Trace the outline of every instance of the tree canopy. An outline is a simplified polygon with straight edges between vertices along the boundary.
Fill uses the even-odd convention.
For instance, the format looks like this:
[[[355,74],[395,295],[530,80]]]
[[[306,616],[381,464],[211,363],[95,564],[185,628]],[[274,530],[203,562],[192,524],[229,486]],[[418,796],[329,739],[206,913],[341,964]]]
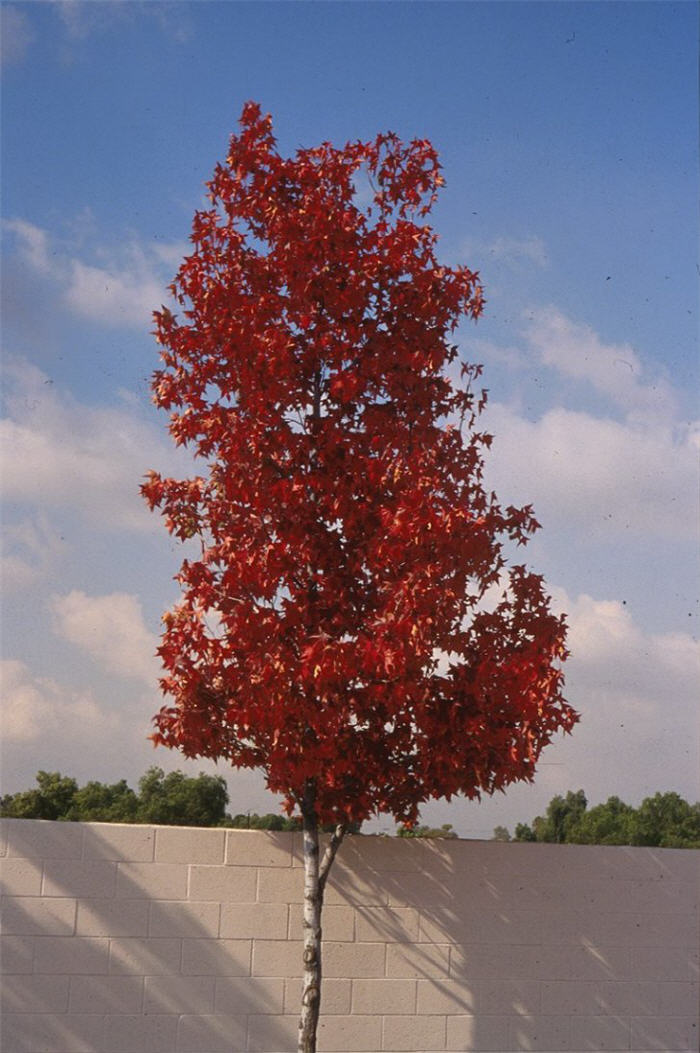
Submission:
[[[226,156],[208,184],[211,207],[194,213],[192,245],[171,286],[177,312],[164,307],[154,315],[162,363],[151,384],[155,403],[170,413],[170,435],[198,459],[203,474],[175,480],[152,471],[141,489],[151,508],[159,508],[172,536],[199,541],[199,558],[184,559],[180,569],[181,601],[165,614],[161,648],[165,703],[155,718],[154,742],[195,757],[212,757],[264,772],[269,789],[284,796],[287,811],[302,815],[304,835],[304,970],[299,1050],[313,1053],[320,1000],[321,910],[328,871],[348,827],[381,812],[411,825],[425,799],[494,792],[517,780],[532,779],[540,752],[558,730],[570,731],[577,717],[563,696],[566,620],[552,612],[542,577],[506,559],[506,546],[525,545],[538,526],[530,507],[503,506],[483,485],[483,454],[492,438],[477,424],[487,393],[473,390],[482,368],[461,359],[453,335],[462,318],[478,319],[484,302],[478,274],[465,266],[448,267],[436,259],[437,236],[425,221],[443,183],[436,151],[426,139],[404,143],[392,132],[337,148],[327,142],[285,158],[278,152],[270,116],[248,102]],[[319,866],[320,823],[337,824],[327,853]],[[361,177],[372,187],[371,203],[363,203],[356,189]]]
[[[637,809],[613,796],[605,802],[588,809],[586,796],[583,790],[556,796],[551,800],[544,816],[537,816],[530,824],[520,823],[515,828],[515,841],[646,846],[674,848],[700,848],[700,803],[690,804],[675,792],[658,793],[644,799]]]
[[[263,769],[270,789],[286,796],[289,810],[310,805],[319,821],[359,821],[381,811],[411,823],[422,800],[460,793],[473,797],[533,776],[538,755],[557,730],[570,730],[577,718],[562,696],[565,623],[552,613],[542,579],[521,565],[507,566],[504,543],[525,544],[538,526],[531,508],[504,507],[482,484],[482,455],[492,438],[477,426],[487,395],[473,388],[482,367],[461,361],[452,335],[461,317],[478,318],[484,301],[477,273],[436,261],[436,236],[424,220],[443,181],[435,149],[424,139],[405,144],[391,133],[336,149],[329,142],[284,159],[277,151],[270,118],[250,103],[209,185],[211,208],[195,213],[192,246],[171,287],[179,312],[155,312],[162,363],[153,380],[154,402],[168,411],[174,442],[190,447],[206,471],[182,481],[151,472],[142,492],[176,538],[199,538],[202,554],[181,566],[182,601],[164,616],[162,689],[169,699],[155,719],[154,741],[193,756],[225,758],[235,765]],[[361,175],[375,188],[371,206],[361,206],[355,188]]]
[[[39,771],[36,777],[37,788],[4,796],[0,802],[0,813],[3,817],[98,822],[147,823],[169,825],[216,826],[226,822],[225,807],[228,801],[228,792],[224,778],[201,773],[195,778],[177,771],[166,774],[159,767],[151,767],[140,780],[138,793],[130,788],[124,779],[112,785],[92,780],[80,787],[75,779],[53,772]]]

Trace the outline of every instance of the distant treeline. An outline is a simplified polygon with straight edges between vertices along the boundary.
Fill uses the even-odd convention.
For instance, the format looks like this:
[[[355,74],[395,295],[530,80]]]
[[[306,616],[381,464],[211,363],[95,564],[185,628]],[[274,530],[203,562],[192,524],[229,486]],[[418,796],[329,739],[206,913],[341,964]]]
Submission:
[[[159,767],[152,767],[139,780],[137,792],[123,780],[110,785],[92,780],[81,787],[75,779],[53,772],[38,771],[35,788],[0,798],[0,816],[14,818],[240,828],[291,832],[300,828],[299,820],[272,813],[263,815],[247,812],[231,815],[226,810],[230,797],[224,776],[201,774],[193,778],[177,771],[166,774]],[[652,846],[675,848],[700,848],[700,803],[690,804],[676,793],[668,792],[646,798],[637,809],[615,797],[589,809],[584,790],[551,799],[544,816],[538,816],[529,824],[522,823],[515,826],[514,838],[504,826],[495,827],[493,839],[503,841]],[[437,828],[418,824],[410,829],[401,825],[396,832],[400,837],[453,839],[458,836],[449,823]]]
[[[614,796],[605,802],[589,809],[584,790],[556,796],[551,800],[544,816],[537,816],[531,824],[521,823],[516,826],[513,840],[521,842],[537,842],[644,846],[674,848],[700,848],[700,803],[690,804],[675,792],[658,793],[643,800],[637,809]],[[511,837],[506,827],[495,827],[494,840],[510,841]]]
[[[132,790],[124,779],[112,784],[91,781],[80,787],[75,779],[56,772],[37,772],[35,788],[0,798],[0,816],[12,818],[211,827],[225,827],[292,831],[300,828],[300,821],[277,814],[238,813],[232,816],[225,811],[230,797],[224,777],[201,773],[195,777],[186,776],[180,770],[166,774],[159,767],[152,767],[139,780],[138,791]]]

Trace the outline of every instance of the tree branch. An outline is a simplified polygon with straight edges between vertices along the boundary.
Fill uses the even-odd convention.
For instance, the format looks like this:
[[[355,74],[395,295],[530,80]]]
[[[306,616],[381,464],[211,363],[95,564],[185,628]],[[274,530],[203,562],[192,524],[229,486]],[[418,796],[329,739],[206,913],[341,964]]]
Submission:
[[[323,895],[329,872],[338,850],[342,842],[347,831],[347,824],[339,823],[336,827],[326,848],[319,870],[319,887],[321,895]]]

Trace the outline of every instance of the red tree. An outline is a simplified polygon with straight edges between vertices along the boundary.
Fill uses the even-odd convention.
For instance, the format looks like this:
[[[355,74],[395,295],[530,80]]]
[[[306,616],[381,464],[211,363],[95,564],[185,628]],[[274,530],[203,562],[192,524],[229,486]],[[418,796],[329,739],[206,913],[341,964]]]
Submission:
[[[172,535],[201,539],[201,556],[181,564],[182,602],[164,616],[162,689],[170,701],[155,718],[154,741],[195,757],[227,758],[233,765],[263,769],[268,786],[303,816],[305,854],[305,974],[299,1050],[314,1050],[320,995],[320,912],[328,870],[348,824],[384,812],[410,824],[427,798],[490,793],[516,780],[531,780],[540,751],[558,729],[570,730],[577,717],[562,697],[565,622],[551,613],[541,578],[520,566],[506,567],[503,542],[525,543],[537,527],[531,508],[503,507],[482,485],[482,452],[492,439],[476,427],[487,396],[471,390],[480,366],[460,363],[451,336],[462,315],[478,318],[484,301],[476,272],[436,262],[436,236],[425,222],[442,179],[436,153],[425,139],[404,144],[392,133],[337,149],[328,143],[282,158],[276,148],[270,118],[249,102],[227,156],[209,183],[211,208],[194,214],[192,255],[186,257],[171,288],[182,316],[163,308],[155,317],[163,364],[153,379],[154,402],[171,412],[170,433],[206,464],[204,475],[178,482],[151,472],[142,490],[151,507],[160,507]],[[319,866],[318,823],[337,827]],[[355,185],[361,176],[373,186],[372,206],[361,207]]]

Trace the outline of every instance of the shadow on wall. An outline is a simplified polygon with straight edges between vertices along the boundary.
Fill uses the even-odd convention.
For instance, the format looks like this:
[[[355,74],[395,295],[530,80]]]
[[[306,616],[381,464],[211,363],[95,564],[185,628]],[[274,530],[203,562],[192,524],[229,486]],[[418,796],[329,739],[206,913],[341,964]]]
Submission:
[[[285,981],[282,976],[252,976],[252,938],[248,937],[255,912],[256,867],[222,866],[225,831],[203,831],[210,860],[190,866],[178,847],[179,835],[197,836],[201,831],[11,820],[7,822],[7,876],[3,921],[3,1000],[1,1049],[7,1053],[30,1053],[47,1050],[57,1053],[206,1053],[295,1049],[289,1017],[284,1015]],[[248,920],[238,925],[226,903],[231,895],[234,903],[247,893],[252,903],[244,905]]]
[[[697,912],[697,853],[665,850],[357,837],[343,843],[329,880],[324,911],[324,986],[318,1048],[328,1051],[549,1050],[637,1049],[696,1050]],[[302,871],[301,840],[298,834],[56,823],[9,819],[5,883],[3,1052],[14,1053],[290,1053],[295,1049],[300,996]]]
[[[698,853],[667,850],[461,841],[354,838],[342,849],[327,902],[349,902],[355,907],[356,940],[386,942],[386,982],[367,986],[367,1009],[385,1015],[383,1049],[516,1050],[697,1050],[698,953],[697,934]],[[409,1023],[399,1014],[417,1014]]]

